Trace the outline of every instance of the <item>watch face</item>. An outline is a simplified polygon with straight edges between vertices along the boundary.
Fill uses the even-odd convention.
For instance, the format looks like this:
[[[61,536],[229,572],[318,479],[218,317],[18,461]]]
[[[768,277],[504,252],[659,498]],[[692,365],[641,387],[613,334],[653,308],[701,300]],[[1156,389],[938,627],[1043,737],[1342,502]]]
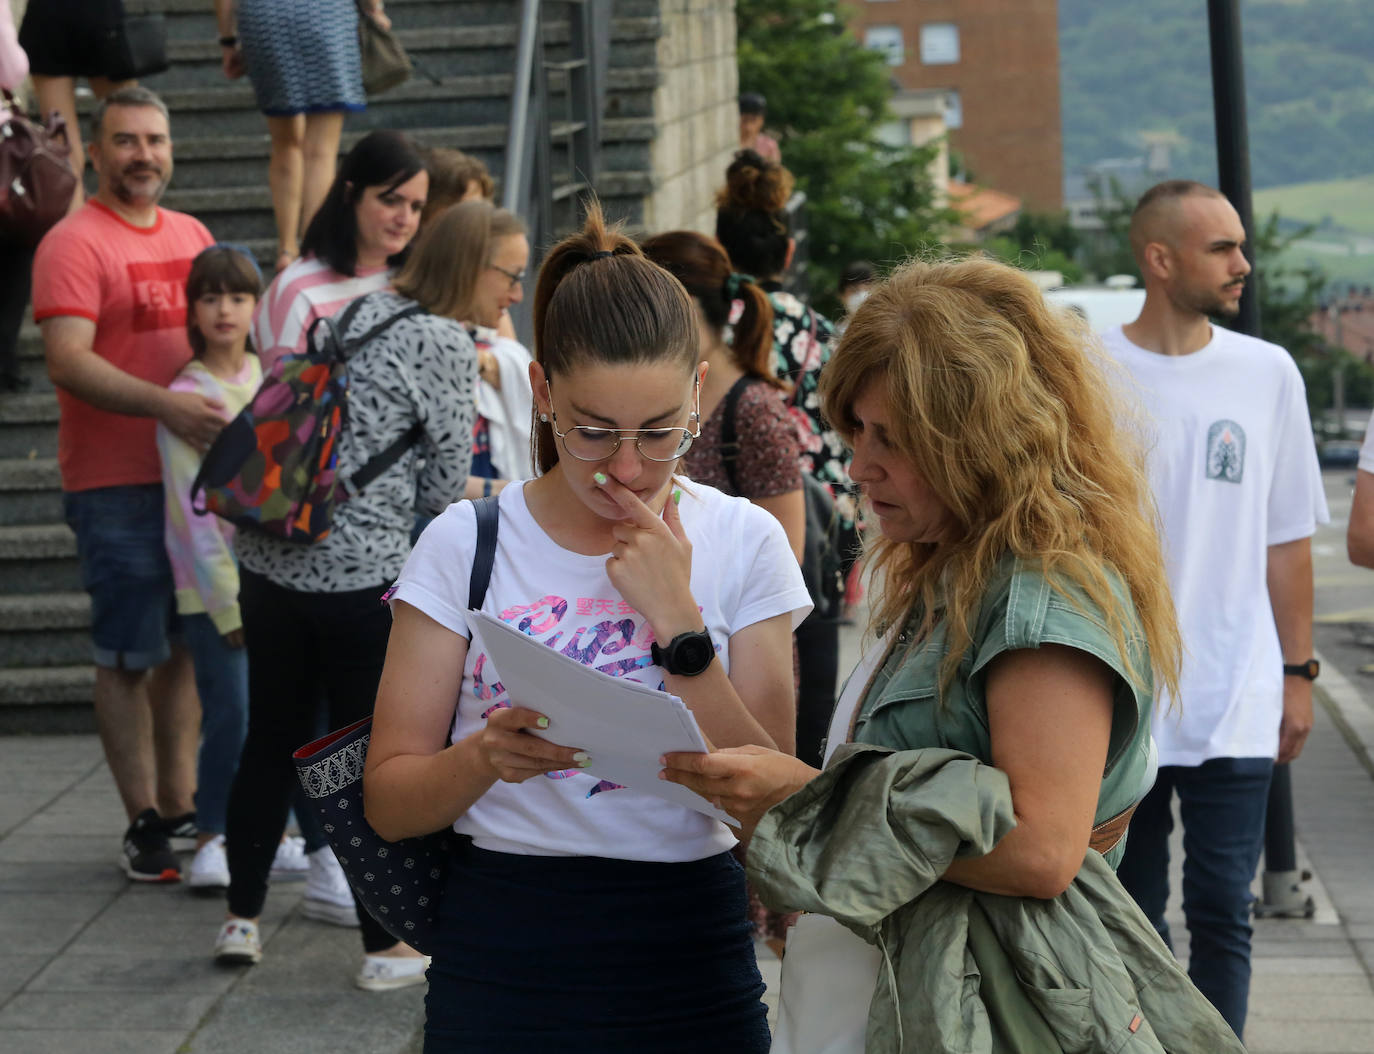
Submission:
[[[709,636],[703,634],[686,637],[679,640],[674,650],[674,664],[682,673],[695,674],[704,671],[714,656],[714,648]]]

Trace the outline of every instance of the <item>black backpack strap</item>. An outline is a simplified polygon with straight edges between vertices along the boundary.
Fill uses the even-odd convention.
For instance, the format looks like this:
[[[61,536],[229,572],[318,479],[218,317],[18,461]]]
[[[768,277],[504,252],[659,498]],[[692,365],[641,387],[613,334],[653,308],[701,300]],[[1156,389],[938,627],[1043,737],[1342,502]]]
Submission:
[[[729,480],[732,495],[739,495],[739,483],[737,473],[737,463],[740,451],[736,428],[736,414],[738,402],[743,393],[755,379],[746,374],[738,379],[729,390],[723,400],[722,409],[721,453],[726,474]]]
[[[389,468],[412,446],[418,441],[424,432],[423,426],[418,422],[385,448],[367,461],[362,468],[341,483],[349,497],[354,497],[363,489]]]
[[[403,434],[367,461],[357,472],[341,483],[349,497],[355,496],[390,467],[412,446],[420,439],[424,432],[423,426],[418,421]],[[425,312],[424,308],[417,304],[392,315],[369,330],[356,340],[347,341],[348,347],[359,347],[375,338],[398,321]],[[363,298],[359,297],[350,303],[335,324],[340,335],[345,334]]]
[[[417,303],[398,312],[378,323],[357,339],[347,339],[347,345],[354,347],[359,347],[371,341],[400,320],[420,314],[425,313],[425,309]],[[361,297],[351,303],[340,317],[338,323],[341,335],[346,337],[348,327],[352,320],[354,310],[363,298]]]
[[[494,566],[499,525],[499,500],[496,494],[472,500],[476,515],[477,529],[476,548],[469,580],[469,608],[476,610],[481,608],[485,598]]]

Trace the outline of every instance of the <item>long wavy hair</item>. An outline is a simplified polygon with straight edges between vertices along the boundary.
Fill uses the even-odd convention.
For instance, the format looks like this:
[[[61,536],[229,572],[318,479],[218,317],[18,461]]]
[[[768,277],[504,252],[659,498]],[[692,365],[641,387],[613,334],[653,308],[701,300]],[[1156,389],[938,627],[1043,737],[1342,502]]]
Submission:
[[[917,640],[942,619],[947,622],[949,650],[941,666],[941,691],[951,683],[972,640],[973,625],[990,577],[1006,553],[1037,563],[1071,604],[1070,583],[1102,611],[1130,679],[1140,688],[1152,681],[1176,700],[1181,646],[1144,459],[1143,430],[1131,427],[1124,406],[1113,396],[1094,338],[1070,313],[1052,308],[1025,274],[984,257],[907,264],[876,288],[855,314],[821,378],[823,412],[842,435],[855,434],[854,404],[872,381],[884,385],[891,410],[891,440],[948,508],[956,527],[937,543],[898,543],[882,537],[871,541],[866,554],[878,589],[873,614],[875,627],[899,625],[915,610],[924,616]],[[1146,639],[1152,670],[1137,669],[1127,635],[1129,613],[1111,591],[1110,570],[1124,581]]]

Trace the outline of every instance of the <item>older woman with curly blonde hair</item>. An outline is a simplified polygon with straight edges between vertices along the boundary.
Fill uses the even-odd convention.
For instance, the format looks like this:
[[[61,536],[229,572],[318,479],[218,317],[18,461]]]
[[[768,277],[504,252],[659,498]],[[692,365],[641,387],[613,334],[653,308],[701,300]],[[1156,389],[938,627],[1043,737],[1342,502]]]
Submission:
[[[1181,648],[1141,456],[1084,330],[1048,305],[1025,274],[988,259],[908,264],[875,290],[858,310],[821,380],[824,412],[853,448],[852,470],[881,532],[865,555],[875,583],[873,646],[850,678],[830,724],[824,772],[778,752],[749,747],[667,757],[664,775],[722,803],[745,826],[751,878],[772,908],[807,911],[788,940],[776,1052],[1240,1049],[1225,1023],[1195,990],[1114,878],[1131,812],[1153,781],[1155,764],[1149,729],[1156,684],[1175,685]]]

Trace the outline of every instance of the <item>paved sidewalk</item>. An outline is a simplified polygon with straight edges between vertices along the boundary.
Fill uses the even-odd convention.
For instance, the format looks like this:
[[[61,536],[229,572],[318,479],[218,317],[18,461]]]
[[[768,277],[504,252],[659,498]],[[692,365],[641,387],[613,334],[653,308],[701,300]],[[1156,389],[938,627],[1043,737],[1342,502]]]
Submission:
[[[240,1054],[246,1050],[266,1054],[387,1054],[420,1050],[418,1036],[423,1020],[423,986],[389,993],[362,993],[351,982],[362,960],[359,932],[302,919],[297,910],[303,882],[274,883],[263,919],[264,959],[255,967],[227,969],[214,965],[209,953],[225,908],[222,898],[196,896],[185,886],[148,886],[129,882],[117,865],[120,838],[126,823],[95,736],[0,737],[0,927],[7,953],[0,961],[0,1049],[7,1054]]]
[[[214,966],[208,953],[224,908],[221,899],[196,897],[183,887],[147,887],[129,883],[115,864],[124,818],[94,736],[0,737],[0,929],[8,952],[0,962],[0,1049],[7,1054],[222,1054],[255,1050],[268,1054],[387,1054],[418,1051],[424,988],[382,994],[359,992],[351,986],[361,953],[357,932],[303,920],[297,910],[302,883],[274,884],[263,923],[266,954],[257,967],[228,970]],[[1248,1046],[1254,1054],[1374,1054],[1374,778],[1367,766],[1374,751],[1374,711],[1362,697],[1374,692],[1327,674],[1316,729],[1293,775],[1301,861],[1316,873],[1309,887],[1319,906],[1315,920],[1257,920]],[[774,1003],[779,963],[764,951],[760,962]],[[1172,922],[1186,957],[1186,930],[1175,902]]]

